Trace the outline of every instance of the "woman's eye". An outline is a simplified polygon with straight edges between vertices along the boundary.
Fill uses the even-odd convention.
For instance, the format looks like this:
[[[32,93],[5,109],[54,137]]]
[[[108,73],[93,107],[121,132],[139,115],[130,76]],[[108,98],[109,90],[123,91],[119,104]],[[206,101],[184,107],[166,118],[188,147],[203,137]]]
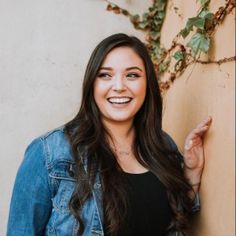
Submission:
[[[136,73],[130,73],[125,77],[133,79],[140,77],[140,75]]]
[[[108,80],[109,79],[112,77],[110,74],[106,73],[99,73],[98,76],[100,78]]]

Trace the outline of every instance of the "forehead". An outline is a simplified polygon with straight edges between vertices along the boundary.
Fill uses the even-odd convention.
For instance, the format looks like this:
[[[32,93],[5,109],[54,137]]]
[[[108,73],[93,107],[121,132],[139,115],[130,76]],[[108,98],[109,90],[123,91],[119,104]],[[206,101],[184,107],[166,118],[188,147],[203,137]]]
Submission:
[[[144,64],[142,59],[132,48],[125,46],[121,46],[123,47],[119,47],[112,50],[107,54],[101,66],[112,67],[127,67],[138,66],[144,68]]]

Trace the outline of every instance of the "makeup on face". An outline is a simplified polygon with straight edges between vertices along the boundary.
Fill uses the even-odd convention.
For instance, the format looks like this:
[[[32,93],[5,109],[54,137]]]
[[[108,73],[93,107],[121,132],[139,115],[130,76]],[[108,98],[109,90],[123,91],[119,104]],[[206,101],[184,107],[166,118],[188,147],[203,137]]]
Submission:
[[[102,115],[102,118],[118,122],[128,120],[132,120],[137,112],[141,107],[144,101],[146,93],[146,73],[144,64],[142,60],[134,50],[128,47],[118,47],[109,52],[100,68],[95,81],[94,86],[94,95],[95,101]]]

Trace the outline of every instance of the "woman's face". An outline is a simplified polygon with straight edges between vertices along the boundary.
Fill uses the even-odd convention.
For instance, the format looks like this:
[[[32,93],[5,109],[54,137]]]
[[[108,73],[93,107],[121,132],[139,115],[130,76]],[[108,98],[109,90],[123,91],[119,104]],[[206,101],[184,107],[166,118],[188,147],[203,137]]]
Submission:
[[[145,99],[147,82],[145,68],[144,64],[142,60],[134,50],[128,47],[123,46],[114,49],[108,53],[102,65],[101,66],[94,83],[94,95],[95,101],[101,113],[102,120],[106,122],[122,122],[133,121],[135,115],[141,107]]]

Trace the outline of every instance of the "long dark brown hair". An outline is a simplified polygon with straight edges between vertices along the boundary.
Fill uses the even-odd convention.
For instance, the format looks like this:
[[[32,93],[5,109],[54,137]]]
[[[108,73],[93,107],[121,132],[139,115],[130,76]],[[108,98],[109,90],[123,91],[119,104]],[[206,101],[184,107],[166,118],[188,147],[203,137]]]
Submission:
[[[172,212],[172,220],[170,228],[181,232],[186,228],[191,210],[191,199],[187,196],[191,188],[184,176],[183,170],[181,166],[177,151],[170,147],[166,141],[165,136],[162,130],[162,100],[153,64],[145,46],[140,40],[135,37],[124,34],[116,34],[106,38],[100,42],[93,52],[88,63],[84,78],[82,89],[82,98],[80,110],[73,120],[66,124],[65,128],[65,132],[69,140],[76,165],[75,167],[76,189],[70,201],[70,208],[72,213],[78,221],[80,226],[77,235],[82,235],[84,228],[84,224],[81,214],[81,210],[85,202],[92,194],[95,179],[98,174],[102,185],[102,192],[104,220],[104,231],[106,235],[112,236],[116,236],[119,229],[120,225],[124,223],[123,219],[127,209],[128,204],[126,196],[126,190],[123,175],[115,154],[109,145],[107,132],[101,121],[100,112],[95,102],[93,94],[93,86],[98,72],[107,54],[116,47],[126,46],[132,48],[142,59],[145,65],[147,82],[147,88],[145,100],[142,106],[135,116],[134,120],[135,136],[133,147],[134,154],[139,163],[148,169],[157,176],[166,188],[170,205]],[[86,172],[84,168],[86,165]]]

